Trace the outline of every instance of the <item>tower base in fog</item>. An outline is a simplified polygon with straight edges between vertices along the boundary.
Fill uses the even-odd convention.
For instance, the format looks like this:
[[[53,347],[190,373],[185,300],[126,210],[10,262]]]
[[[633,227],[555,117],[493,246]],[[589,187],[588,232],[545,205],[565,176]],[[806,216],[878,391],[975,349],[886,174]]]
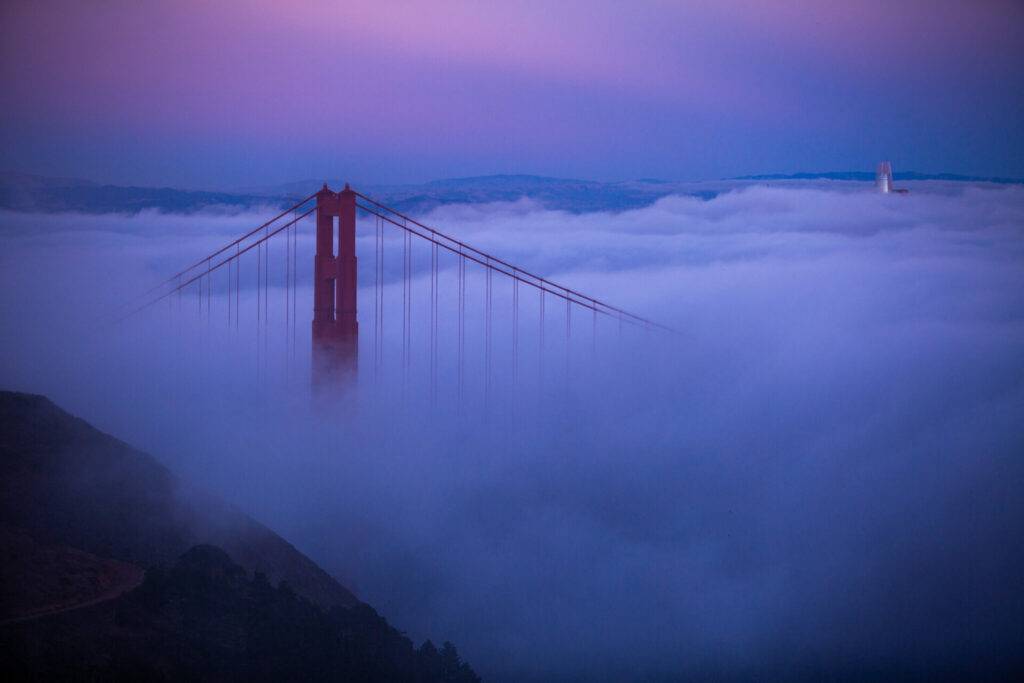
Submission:
[[[357,328],[347,333],[339,333],[333,330],[325,331],[321,329],[318,334],[317,323],[314,321],[311,366],[313,387],[318,390],[350,385],[356,380],[358,364],[358,332]]]

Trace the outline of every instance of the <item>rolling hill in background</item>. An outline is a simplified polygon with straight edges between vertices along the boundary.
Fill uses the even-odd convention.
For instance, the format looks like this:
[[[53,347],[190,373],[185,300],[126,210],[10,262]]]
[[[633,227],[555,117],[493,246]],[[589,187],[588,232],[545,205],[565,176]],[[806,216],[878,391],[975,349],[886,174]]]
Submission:
[[[0,209],[28,212],[134,213],[145,210],[156,210],[166,212],[187,213],[215,207],[232,207],[240,209],[263,204],[278,204],[286,199],[236,193],[183,190],[169,188],[129,187],[101,184],[74,178],[57,178],[11,173],[0,173]]]
[[[450,644],[438,651],[429,641],[419,649],[313,562],[278,535],[227,504],[180,481],[152,457],[98,431],[39,396],[0,391],[0,551],[3,557],[3,588],[0,592],[0,669],[30,679],[59,677],[257,680],[316,679],[478,681]]]

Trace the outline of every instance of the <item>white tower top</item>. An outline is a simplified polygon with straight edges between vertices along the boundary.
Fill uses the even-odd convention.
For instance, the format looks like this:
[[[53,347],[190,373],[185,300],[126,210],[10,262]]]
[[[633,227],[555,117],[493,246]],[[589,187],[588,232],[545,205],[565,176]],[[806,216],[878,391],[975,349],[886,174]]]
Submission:
[[[891,193],[893,190],[893,179],[891,163],[887,161],[883,161],[877,166],[876,179],[876,184],[880,192],[885,193]]]

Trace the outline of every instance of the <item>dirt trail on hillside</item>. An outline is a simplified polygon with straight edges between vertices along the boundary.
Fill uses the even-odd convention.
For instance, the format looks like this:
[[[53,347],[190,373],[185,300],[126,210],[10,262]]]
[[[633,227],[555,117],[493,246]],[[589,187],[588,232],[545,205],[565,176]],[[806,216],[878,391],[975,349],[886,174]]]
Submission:
[[[0,626],[4,626],[33,620],[61,613],[93,606],[117,598],[141,585],[146,573],[141,568],[130,566],[134,571],[126,574],[123,581],[112,587],[100,595],[81,602],[50,605],[42,607],[25,614],[5,619],[0,621]]]
[[[0,626],[40,618],[45,616],[90,606],[113,599],[140,585],[144,577],[144,570],[137,565],[113,559],[100,557],[73,547],[39,541],[31,531],[0,525]]]

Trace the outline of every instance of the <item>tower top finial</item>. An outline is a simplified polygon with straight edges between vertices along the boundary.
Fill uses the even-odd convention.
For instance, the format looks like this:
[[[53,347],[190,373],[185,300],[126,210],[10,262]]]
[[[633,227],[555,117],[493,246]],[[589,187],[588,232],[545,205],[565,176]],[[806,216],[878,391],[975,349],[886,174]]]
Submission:
[[[350,190],[350,186],[348,182],[346,182],[344,188],[344,190],[348,191]]]

